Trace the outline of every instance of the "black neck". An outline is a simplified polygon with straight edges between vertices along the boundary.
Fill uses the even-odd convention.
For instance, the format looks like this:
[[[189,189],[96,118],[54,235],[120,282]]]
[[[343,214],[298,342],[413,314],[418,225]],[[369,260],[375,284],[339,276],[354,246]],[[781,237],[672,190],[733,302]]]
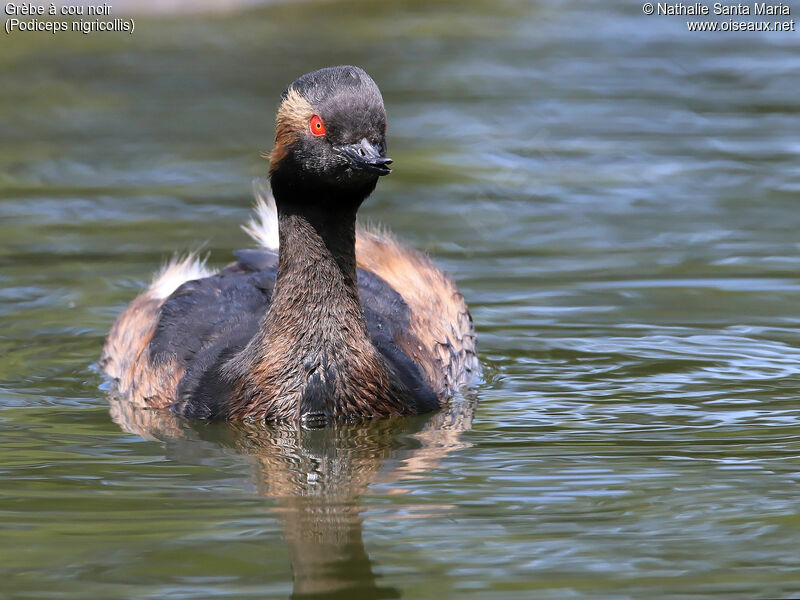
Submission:
[[[313,190],[300,188],[298,184],[284,190],[279,181],[273,181],[273,190],[276,197],[279,233],[279,266],[270,312],[285,318],[302,319],[307,334],[325,336],[325,328],[342,326],[346,323],[334,323],[337,316],[355,320],[356,330],[367,332],[358,295],[355,250],[355,223],[357,210],[364,198],[322,189]],[[318,338],[316,343],[325,343]]]
[[[322,317],[331,317],[335,314],[357,319],[358,331],[366,330],[358,294],[355,251],[355,228],[356,212],[363,201],[374,188],[375,182],[368,183],[363,189],[341,189],[310,184],[301,177],[287,177],[279,170],[270,178],[277,208],[279,231],[279,262],[278,273],[270,313],[292,313],[302,311],[310,318],[306,325],[311,328],[337,325]]]
[[[355,250],[355,210],[333,211],[323,209],[313,205],[290,205],[278,205],[279,243],[279,266],[274,296],[279,297],[284,288],[297,288],[305,291],[318,303],[324,301],[325,297],[312,297],[324,289],[314,289],[315,283],[327,288],[334,287],[339,291],[353,291],[357,289]],[[297,283],[303,285],[294,285],[293,277],[302,277]]]
[[[277,204],[280,242],[278,272],[269,308],[260,325],[259,331],[231,364],[229,374],[239,382],[241,393],[230,407],[229,415],[259,419],[316,419],[413,413],[421,411],[406,386],[372,343],[359,297],[355,251],[355,221],[357,209],[374,184],[365,193],[346,195],[329,190],[317,190],[317,195],[305,194],[287,195],[287,189],[276,185],[273,176],[273,190]]]
[[[385,378],[385,372],[370,339],[359,297],[355,253],[355,228],[356,210],[364,197],[339,197],[335,194],[313,199],[306,197],[288,199],[276,192],[280,242],[278,272],[270,307],[262,323],[262,348],[272,355],[285,389],[297,389],[299,403],[291,411],[297,410],[299,415],[314,414],[334,415],[337,411],[338,396],[367,378],[376,377]]]

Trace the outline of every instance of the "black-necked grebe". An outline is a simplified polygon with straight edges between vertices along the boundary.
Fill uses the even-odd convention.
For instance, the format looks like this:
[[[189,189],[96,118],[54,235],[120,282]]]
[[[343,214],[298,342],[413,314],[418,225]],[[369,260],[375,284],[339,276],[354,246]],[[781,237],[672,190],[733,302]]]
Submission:
[[[297,420],[316,425],[343,418],[417,414],[437,409],[478,370],[473,324],[464,300],[452,281],[426,257],[384,232],[356,226],[356,210],[374,189],[380,176],[390,173],[385,141],[386,115],[380,91],[370,76],[355,66],[324,68],[300,77],[283,93],[277,116],[275,145],[270,157],[270,181],[275,203],[262,192],[257,209],[260,218],[248,227],[263,249],[236,252],[237,261],[214,274],[194,257],[172,262],[157,276],[150,288],[135,299],[117,319],[106,342],[101,363],[106,373],[117,381],[119,393],[138,406],[170,409],[184,417],[210,419]]]

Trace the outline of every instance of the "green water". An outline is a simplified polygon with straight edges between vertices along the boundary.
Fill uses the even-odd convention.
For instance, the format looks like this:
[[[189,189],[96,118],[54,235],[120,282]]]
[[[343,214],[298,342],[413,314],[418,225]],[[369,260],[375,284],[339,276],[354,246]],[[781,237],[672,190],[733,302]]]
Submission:
[[[204,16],[136,17],[136,34],[0,35],[0,598],[311,598],[785,598],[800,595],[800,209],[800,43],[796,33],[689,34],[681,18],[645,17],[636,2],[371,2],[367,0],[271,6]],[[112,321],[172,251],[204,247],[215,265],[250,243],[238,226],[249,216],[251,178],[264,175],[278,95],[299,73],[340,62],[362,65],[382,87],[389,116],[389,151],[397,167],[363,208],[363,215],[386,224],[453,274],[472,308],[486,373],[473,398],[439,416],[314,432],[196,424],[110,407],[102,378],[92,369]]]

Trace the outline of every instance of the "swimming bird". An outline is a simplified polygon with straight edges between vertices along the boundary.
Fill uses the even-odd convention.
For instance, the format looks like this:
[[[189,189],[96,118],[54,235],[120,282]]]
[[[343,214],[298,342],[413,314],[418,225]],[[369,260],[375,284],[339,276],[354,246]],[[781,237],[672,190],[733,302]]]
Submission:
[[[479,370],[472,320],[462,295],[451,280],[424,254],[408,247],[387,232],[356,225],[356,211],[375,188],[379,178],[392,172],[386,153],[386,115],[382,96],[375,82],[360,67],[338,66],[312,72],[298,78],[283,92],[277,114],[275,144],[270,156],[269,177],[272,195],[257,187],[257,218],[246,228],[263,247],[235,252],[236,261],[213,273],[194,255],[170,262],[116,320],[106,341],[100,365],[116,383],[118,395],[141,408],[166,409],[187,418],[299,422],[318,427],[338,420],[425,413],[443,407]]]

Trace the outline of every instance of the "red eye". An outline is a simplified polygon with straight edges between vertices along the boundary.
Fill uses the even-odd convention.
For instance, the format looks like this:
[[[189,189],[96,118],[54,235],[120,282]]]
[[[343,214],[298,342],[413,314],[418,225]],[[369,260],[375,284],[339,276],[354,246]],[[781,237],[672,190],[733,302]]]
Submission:
[[[324,124],[321,118],[317,115],[313,115],[310,120],[310,129],[312,134],[316,136],[321,136],[325,135],[326,131]]]

